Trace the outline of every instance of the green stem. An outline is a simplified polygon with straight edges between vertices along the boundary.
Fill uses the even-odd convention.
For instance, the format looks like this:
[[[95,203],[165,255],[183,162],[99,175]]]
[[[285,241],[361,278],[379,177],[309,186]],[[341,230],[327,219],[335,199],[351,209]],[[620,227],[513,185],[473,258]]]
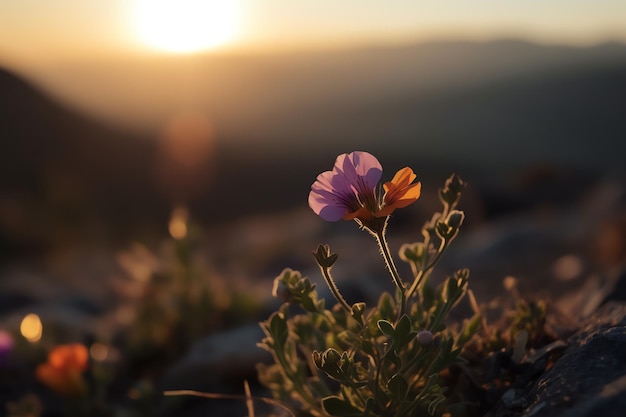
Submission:
[[[359,386],[358,388],[355,384],[351,384],[350,388],[355,392],[361,404],[364,408],[367,406],[367,401],[361,392]]]
[[[414,365],[421,361],[425,356],[428,352],[428,350],[424,348],[421,348],[419,352],[401,368],[398,372],[399,373],[403,375],[407,375],[408,373]]]
[[[373,396],[378,405],[383,407],[386,406],[378,401],[379,397],[379,393],[381,390],[381,380],[383,363],[384,363],[387,352],[386,349],[381,357],[380,352],[376,347],[376,354],[374,358],[376,366],[376,372],[374,380]]]
[[[401,296],[401,307],[399,311],[398,317],[401,317],[405,313],[406,305],[406,289],[399,275],[394,261],[389,249],[385,234],[388,217],[385,221],[384,226],[378,230],[373,234],[379,246],[387,267],[390,273],[394,283],[400,292]]]
[[[350,306],[340,293],[338,288],[335,283],[330,273],[330,269],[326,267],[320,267],[321,271],[324,278],[330,290],[334,297],[337,301],[348,313],[352,313],[352,310]]]
[[[299,393],[303,400],[307,402],[312,408],[316,408],[318,406],[316,400],[313,395],[302,383],[302,382],[296,373],[292,371],[292,367],[288,360],[283,353],[278,351],[274,350],[275,356],[280,364],[283,370],[289,379],[293,384],[294,389]]]
[[[431,262],[423,269],[419,271],[416,275],[413,283],[409,289],[407,293],[406,297],[410,299],[420,284],[426,276],[427,276],[437,263],[442,255],[446,247],[448,242],[446,240],[442,240],[439,248],[435,256]]]

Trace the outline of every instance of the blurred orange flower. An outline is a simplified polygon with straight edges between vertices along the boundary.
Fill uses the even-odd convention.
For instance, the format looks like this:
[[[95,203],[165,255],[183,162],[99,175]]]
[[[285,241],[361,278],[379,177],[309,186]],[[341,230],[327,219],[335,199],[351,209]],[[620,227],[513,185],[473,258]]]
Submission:
[[[60,394],[71,397],[80,396],[86,392],[86,384],[82,374],[87,369],[88,357],[88,350],[83,344],[76,344],[60,345],[56,347],[49,353],[47,362],[39,365],[36,370],[36,377],[39,381]]]

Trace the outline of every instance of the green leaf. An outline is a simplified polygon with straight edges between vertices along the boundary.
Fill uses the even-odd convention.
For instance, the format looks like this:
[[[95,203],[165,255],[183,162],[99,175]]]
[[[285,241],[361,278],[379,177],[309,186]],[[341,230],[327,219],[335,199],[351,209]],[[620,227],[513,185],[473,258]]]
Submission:
[[[401,359],[397,354],[395,349],[394,349],[390,347],[388,351],[386,353],[384,357],[384,358],[392,363],[398,368],[400,368],[402,364]]]
[[[288,330],[287,321],[285,317],[282,313],[274,312],[270,318],[270,324],[269,329],[273,338],[278,346],[284,346],[287,340],[288,336]]]
[[[357,408],[348,402],[341,398],[336,396],[330,396],[322,399],[322,405],[324,409],[329,415],[334,416],[348,417],[353,416],[363,416],[363,411]]]
[[[363,352],[364,353],[370,356],[374,356],[376,355],[376,351],[375,350],[374,345],[370,340],[364,339],[360,341],[360,347]]]
[[[335,254],[331,254],[329,245],[322,245],[320,244],[317,249],[313,254],[316,260],[321,268],[330,269],[336,261],[339,255]]]
[[[366,306],[366,304],[362,302],[357,302],[359,303],[355,303],[352,307],[352,315],[357,322],[362,325],[364,324],[363,321],[363,314],[365,310]]]
[[[393,337],[395,332],[393,325],[388,321],[386,320],[379,320],[377,323],[379,328],[383,334],[389,337]]]
[[[312,353],[312,358],[315,364],[318,369],[322,369],[323,365],[322,360],[322,355],[319,351],[315,350]]]
[[[409,342],[417,333],[411,331],[412,326],[410,318],[405,314],[400,318],[395,328],[393,339],[397,349],[399,350],[406,346]]]
[[[449,237],[453,235],[453,230],[448,225],[443,222],[437,222],[435,228],[435,230],[437,234],[440,238],[445,240],[450,238]]]
[[[403,314],[399,320],[397,325],[396,326],[395,331],[395,335],[398,336],[405,336],[410,332],[411,328],[411,321],[407,314]]]
[[[462,330],[457,338],[456,345],[460,347],[464,346],[480,328],[482,323],[483,318],[481,314],[475,314],[470,320],[466,321],[464,325]]]
[[[427,284],[422,285],[422,291],[423,303],[422,308],[425,310],[430,310],[433,306],[437,297],[436,293],[432,286]]]
[[[455,207],[459,200],[462,192],[466,185],[466,183],[456,174],[452,174],[446,181],[442,190],[441,188],[439,195],[441,200],[444,205],[448,205],[451,209]]]
[[[464,212],[457,210],[452,210],[448,215],[448,216],[445,221],[448,225],[454,229],[458,229],[462,224],[465,218]]]
[[[399,403],[405,400],[407,396],[409,387],[408,383],[402,375],[398,373],[393,376],[387,383],[387,387],[389,391]]]
[[[415,242],[417,243],[405,244],[402,245],[399,251],[400,258],[404,261],[409,263],[413,263],[417,266],[423,264],[424,256],[426,255],[425,246],[422,242]]]
[[[378,304],[378,308],[381,319],[389,320],[393,320],[396,316],[395,311],[395,307],[393,299],[391,295],[387,292],[383,292],[380,297]]]
[[[428,407],[428,410],[429,414],[434,416],[437,408],[440,404],[444,402],[446,398],[445,397],[441,391],[439,391],[438,394],[434,400],[432,400]]]

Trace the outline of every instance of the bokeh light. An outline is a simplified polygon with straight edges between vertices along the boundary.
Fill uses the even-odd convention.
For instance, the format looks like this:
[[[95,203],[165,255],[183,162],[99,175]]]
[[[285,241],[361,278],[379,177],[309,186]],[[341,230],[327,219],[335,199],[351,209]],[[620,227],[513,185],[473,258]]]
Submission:
[[[178,207],[173,210],[171,218],[169,224],[169,232],[172,238],[179,240],[183,239],[187,236],[188,228],[187,230],[188,215],[188,210],[184,207]]]
[[[43,326],[41,320],[39,316],[33,313],[32,313],[25,316],[21,322],[20,327],[20,332],[24,338],[33,343],[37,342],[41,339],[43,332]]]
[[[211,181],[214,169],[215,129],[208,117],[200,111],[183,111],[171,117],[165,125],[161,135],[159,154],[157,165],[157,177],[164,193],[174,201],[186,201],[201,193],[205,192]]]
[[[109,354],[109,349],[105,344],[96,342],[90,346],[89,351],[91,358],[95,360],[100,362],[104,361],[108,358]]]

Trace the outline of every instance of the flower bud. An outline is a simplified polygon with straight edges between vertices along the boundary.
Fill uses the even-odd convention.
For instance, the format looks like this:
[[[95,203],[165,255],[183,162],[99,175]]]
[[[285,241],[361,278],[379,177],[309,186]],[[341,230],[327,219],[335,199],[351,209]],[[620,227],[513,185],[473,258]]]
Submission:
[[[336,379],[340,377],[341,373],[341,363],[343,356],[336,350],[332,348],[328,348],[327,350],[321,353],[317,351],[313,351],[313,359],[315,364],[317,368],[324,371],[331,377]]]
[[[317,249],[313,254],[317,262],[321,268],[331,268],[338,258],[338,254],[332,254],[328,245],[322,245],[320,244]]]
[[[277,279],[275,281],[274,279],[274,284],[272,290],[272,296],[276,297],[277,298],[283,302],[287,302],[290,300],[290,296],[289,287],[283,282]]]
[[[365,311],[366,305],[362,302],[358,302],[360,303],[355,303],[352,307],[352,315],[358,322],[362,323],[363,321],[363,315]]]
[[[429,346],[433,341],[434,337],[432,333],[427,330],[423,330],[419,332],[418,333],[416,337],[419,344],[423,346]]]
[[[464,212],[457,210],[452,210],[448,215],[446,222],[449,226],[455,229],[457,229],[461,226],[463,222],[465,217]]]
[[[453,174],[446,182],[444,188],[440,192],[440,196],[441,200],[451,206],[453,206],[457,204],[462,192],[466,185],[464,181],[456,174]]]
[[[412,261],[416,263],[420,263],[423,259],[426,253],[424,244],[420,242],[416,242],[418,243],[406,244],[402,245],[400,249],[400,258],[407,262]]]

